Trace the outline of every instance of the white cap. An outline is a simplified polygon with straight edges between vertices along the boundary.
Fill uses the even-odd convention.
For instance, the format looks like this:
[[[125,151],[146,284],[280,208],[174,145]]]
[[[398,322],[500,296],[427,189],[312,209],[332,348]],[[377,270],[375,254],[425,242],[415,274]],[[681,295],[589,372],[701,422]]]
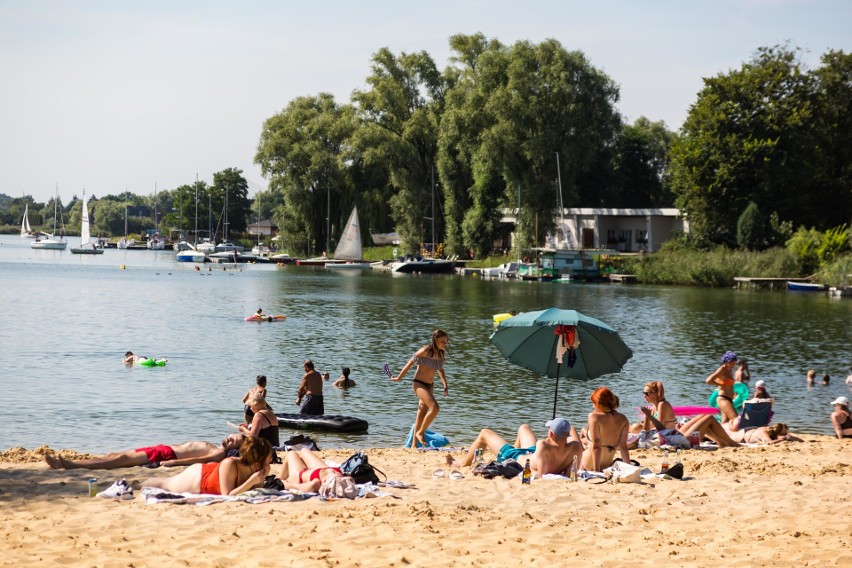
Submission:
[[[762,388],[766,386],[766,384],[764,380],[758,380],[755,384],[756,388]]]
[[[833,405],[840,405],[847,406],[849,405],[849,401],[848,397],[840,396],[831,403]]]

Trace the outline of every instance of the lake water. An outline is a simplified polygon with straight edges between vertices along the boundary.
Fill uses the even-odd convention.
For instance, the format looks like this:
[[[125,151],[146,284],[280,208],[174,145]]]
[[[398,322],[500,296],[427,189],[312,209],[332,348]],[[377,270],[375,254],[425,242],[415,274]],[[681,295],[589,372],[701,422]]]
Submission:
[[[588,396],[596,386],[609,385],[621,399],[623,411],[635,421],[644,381],[664,380],[668,399],[676,405],[705,405],[711,390],[704,382],[726,349],[750,359],[752,382],[763,378],[775,400],[775,420],[786,422],[797,432],[831,434],[829,401],[851,392],[844,382],[852,356],[852,301],[813,294],[593,284],[486,281],[471,277],[394,275],[380,271],[328,272],[322,269],[260,265],[234,270],[208,264],[198,273],[192,264],[174,262],[172,252],[108,250],[100,256],[78,256],[66,251],[31,250],[27,240],[14,235],[0,237],[0,293],[2,300],[0,400],[1,447],[43,445],[97,452],[194,439],[219,440],[230,431],[225,422],[242,420],[242,397],[259,373],[269,377],[269,402],[277,412],[296,412],[295,395],[305,357],[336,379],[345,364],[359,386],[345,393],[326,386],[326,413],[357,416],[370,422],[369,434],[310,433],[322,447],[389,447],[403,444],[417,409],[409,380],[392,384],[381,370],[386,362],[397,372],[438,326],[449,332],[451,353],[446,365],[450,392],[433,427],[457,446],[469,443],[481,427],[489,426],[511,439],[519,423],[528,422],[540,433],[552,412],[554,380],[538,377],[506,361],[489,341],[493,313],[551,307],[572,308],[601,319],[617,329],[635,353],[622,372],[589,381],[560,380],[558,413],[580,424],[591,409]],[[127,349],[141,355],[170,358],[165,368],[126,368],[120,360]],[[242,321],[258,308],[289,316],[285,322],[256,324]],[[804,374],[809,367],[832,375],[831,386],[805,387]]]

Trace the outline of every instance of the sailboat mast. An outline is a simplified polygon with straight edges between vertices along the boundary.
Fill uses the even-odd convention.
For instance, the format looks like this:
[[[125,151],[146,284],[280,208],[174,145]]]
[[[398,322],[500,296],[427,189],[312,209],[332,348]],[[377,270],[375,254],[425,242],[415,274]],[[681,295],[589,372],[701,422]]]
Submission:
[[[195,232],[194,243],[197,247],[198,241],[198,228],[197,230],[198,222],[198,174],[196,174],[195,193],[195,224],[194,228]]]
[[[556,152],[557,169],[558,191],[558,204],[560,213],[561,221],[561,227],[563,234],[563,243],[567,243],[567,236],[565,231],[564,208],[562,193],[561,178],[561,171],[559,157],[559,152]]]
[[[432,217],[431,221],[432,229],[432,249],[433,257],[436,253],[435,226],[435,192],[434,169],[434,165],[431,169],[431,202]]]

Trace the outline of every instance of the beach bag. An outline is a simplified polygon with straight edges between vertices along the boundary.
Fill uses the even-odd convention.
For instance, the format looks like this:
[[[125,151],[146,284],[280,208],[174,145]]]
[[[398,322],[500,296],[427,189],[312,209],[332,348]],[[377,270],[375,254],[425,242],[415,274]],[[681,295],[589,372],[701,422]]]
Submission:
[[[368,483],[372,483],[377,484],[380,480],[376,473],[380,473],[386,478],[387,476],[369,463],[367,455],[362,452],[358,451],[347,459],[339,468],[343,474],[351,477],[357,484]]]
[[[263,488],[268,489],[279,491],[284,491],[285,487],[283,481],[277,477],[273,474],[265,477],[263,484]]]
[[[319,493],[322,497],[330,499],[337,498],[343,498],[354,499],[358,496],[359,492],[355,482],[352,478],[332,474],[327,476],[320,486]]]
[[[641,467],[619,461],[615,461],[613,465],[604,472],[610,474],[613,481],[620,483],[641,483]]]
[[[677,430],[673,429],[669,429],[667,430],[659,431],[658,434],[659,446],[670,446],[676,448],[688,449],[693,447],[690,440]]]

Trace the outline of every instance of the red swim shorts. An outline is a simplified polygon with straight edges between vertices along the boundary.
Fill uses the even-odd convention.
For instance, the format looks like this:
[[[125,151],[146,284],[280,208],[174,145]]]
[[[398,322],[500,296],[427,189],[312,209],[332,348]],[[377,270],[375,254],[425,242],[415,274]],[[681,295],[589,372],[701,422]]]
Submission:
[[[162,444],[156,446],[140,448],[135,449],[136,452],[144,452],[148,459],[148,463],[158,463],[177,459],[175,453],[171,447]]]

